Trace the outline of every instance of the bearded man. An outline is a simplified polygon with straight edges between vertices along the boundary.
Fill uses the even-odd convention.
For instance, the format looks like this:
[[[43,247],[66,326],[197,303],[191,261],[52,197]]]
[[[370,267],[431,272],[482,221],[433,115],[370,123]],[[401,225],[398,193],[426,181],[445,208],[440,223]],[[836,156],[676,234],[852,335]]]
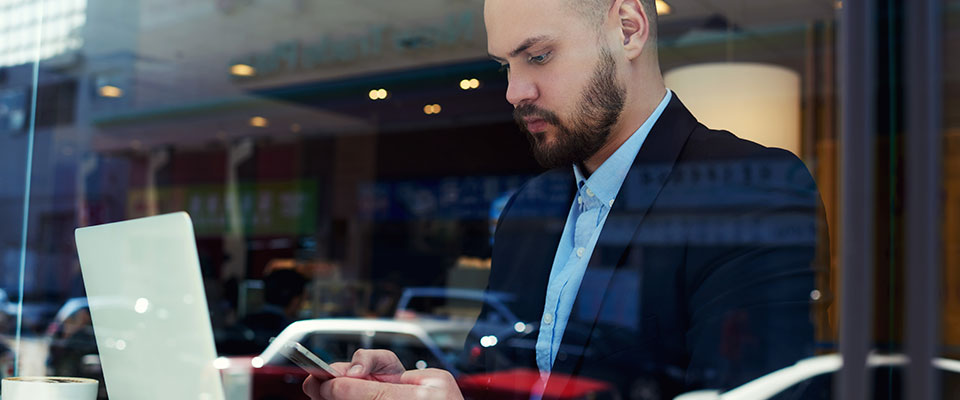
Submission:
[[[820,200],[815,183],[800,159],[785,150],[768,148],[701,125],[663,83],[657,54],[654,0],[486,0],[484,13],[490,56],[508,70],[507,100],[515,107],[515,119],[529,139],[535,159],[551,170],[525,184],[506,205],[496,230],[489,290],[513,295],[516,316],[535,329],[530,346],[468,342],[464,354],[468,374],[525,368],[538,372],[539,379],[521,397],[549,397],[585,377],[608,383],[622,398],[657,399],[699,389],[728,389],[812,355],[814,340],[811,307],[816,299],[814,277]],[[360,350],[351,362],[335,365],[348,376],[323,382],[308,377],[303,390],[314,399],[462,398],[456,380],[448,372],[432,369],[405,371],[395,355],[386,350]],[[494,336],[478,324],[470,338]],[[473,385],[471,396],[484,397]],[[483,308],[481,319],[493,311]]]

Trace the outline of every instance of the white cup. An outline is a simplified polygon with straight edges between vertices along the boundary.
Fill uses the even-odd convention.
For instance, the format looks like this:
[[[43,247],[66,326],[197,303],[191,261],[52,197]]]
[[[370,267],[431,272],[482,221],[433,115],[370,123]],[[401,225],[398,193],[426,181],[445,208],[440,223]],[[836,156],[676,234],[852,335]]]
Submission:
[[[12,377],[3,379],[0,385],[0,397],[5,400],[96,400],[99,384],[97,380],[85,378],[59,377]]]

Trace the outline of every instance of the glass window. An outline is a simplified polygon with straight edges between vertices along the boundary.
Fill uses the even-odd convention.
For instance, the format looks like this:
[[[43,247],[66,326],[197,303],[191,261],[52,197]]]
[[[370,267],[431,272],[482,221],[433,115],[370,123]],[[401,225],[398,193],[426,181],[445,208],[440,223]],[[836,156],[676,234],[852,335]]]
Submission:
[[[943,213],[943,251],[941,308],[942,346],[939,352],[941,359],[935,363],[942,398],[947,399],[960,388],[960,370],[955,365],[960,356],[960,299],[957,294],[960,283],[960,260],[955,238],[960,232],[960,209],[957,202],[960,198],[960,185],[958,185],[958,161],[960,161],[960,115],[958,111],[960,107],[960,55],[952,51],[944,51],[943,64],[943,142],[943,195],[942,199]],[[945,49],[955,48],[960,42],[960,2],[953,0],[942,1],[944,13],[943,45]]]
[[[872,357],[863,374],[869,394],[883,399],[901,394],[900,377],[874,364],[906,354],[909,281],[916,267],[907,252],[909,131],[906,1],[639,0],[607,14],[594,1],[414,0],[401,2],[273,0],[138,1],[0,0],[0,217],[0,376],[58,375],[103,378],[111,354],[98,347],[97,307],[90,307],[74,229],[184,211],[190,216],[211,332],[190,332],[172,340],[180,347],[211,334],[219,356],[254,369],[269,342],[295,321],[385,322],[427,330],[428,338],[380,331],[310,333],[301,342],[328,362],[347,361],[358,348],[390,348],[407,368],[450,368],[464,382],[485,382],[468,393],[527,398],[538,390],[609,391],[624,399],[672,398],[696,390],[733,391],[788,368],[818,366],[817,379],[793,382],[792,390],[831,398],[848,383],[837,357],[851,341],[839,332],[854,332]],[[958,0],[940,0],[943,12],[943,107],[942,278],[940,370],[948,371],[960,357],[960,309],[957,241],[960,192],[955,154],[960,148],[958,78]],[[295,374],[280,368],[274,384],[247,378],[252,388],[231,387],[229,399],[302,398]],[[860,30],[876,37],[845,43],[844,24],[865,16],[864,4],[876,10]],[[944,372],[941,391],[947,399],[958,383]],[[850,121],[868,121],[869,132],[851,132]],[[861,228],[849,223],[859,210],[870,216]],[[862,76],[871,92],[853,90]],[[856,302],[859,281],[869,298]],[[864,243],[862,260],[849,256]]]

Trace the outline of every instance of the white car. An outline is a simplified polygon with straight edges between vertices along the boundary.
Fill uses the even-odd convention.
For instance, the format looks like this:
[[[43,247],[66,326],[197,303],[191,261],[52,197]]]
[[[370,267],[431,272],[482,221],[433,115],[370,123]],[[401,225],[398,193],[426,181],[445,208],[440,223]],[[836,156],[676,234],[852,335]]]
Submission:
[[[715,390],[703,390],[687,393],[674,398],[674,400],[764,400],[769,399],[795,386],[826,375],[837,372],[842,368],[843,360],[841,354],[829,354],[801,360],[791,366],[767,374],[728,391],[722,392]],[[908,364],[908,358],[901,354],[870,354],[867,361],[867,366],[871,368],[894,367],[902,367]],[[960,361],[941,358],[935,358],[932,363],[935,368],[956,374],[960,373]],[[831,389],[828,385],[827,390]]]
[[[456,375],[455,362],[461,351],[472,324],[464,321],[420,321],[414,322],[378,319],[313,319],[294,322],[282,331],[259,356],[219,358],[216,362],[223,374],[226,395],[229,400],[266,399],[304,399],[300,387],[307,374],[284,357],[278,350],[286,343],[293,341],[300,343],[329,363],[349,361],[356,349],[387,349],[394,352],[407,369],[442,368]]]

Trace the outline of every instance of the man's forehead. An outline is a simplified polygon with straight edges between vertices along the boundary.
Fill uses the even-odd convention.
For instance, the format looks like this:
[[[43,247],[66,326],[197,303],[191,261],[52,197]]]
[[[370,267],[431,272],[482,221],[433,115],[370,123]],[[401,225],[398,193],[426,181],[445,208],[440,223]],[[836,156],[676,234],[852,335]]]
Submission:
[[[565,28],[570,26],[571,20],[575,18],[575,13],[565,4],[567,0],[485,0],[484,15],[488,41],[488,50],[491,55],[503,58],[532,39],[561,38],[564,34]]]

